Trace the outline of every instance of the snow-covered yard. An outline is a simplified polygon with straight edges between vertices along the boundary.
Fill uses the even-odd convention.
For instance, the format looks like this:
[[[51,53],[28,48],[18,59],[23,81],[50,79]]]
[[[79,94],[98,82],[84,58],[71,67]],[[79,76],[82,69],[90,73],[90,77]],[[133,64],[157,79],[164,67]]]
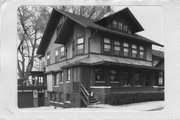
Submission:
[[[63,111],[61,110],[66,111],[83,110],[83,111],[86,110],[91,111],[98,110],[96,111],[101,110],[110,110],[127,111],[147,111],[162,110],[164,107],[164,101],[152,101],[148,102],[145,102],[137,103],[122,105],[114,106],[106,104],[102,104],[92,105],[87,108],[66,108],[56,107],[56,108],[53,106],[48,106],[32,108],[23,108],[20,110],[30,111],[34,110],[43,111],[59,111],[57,110]]]

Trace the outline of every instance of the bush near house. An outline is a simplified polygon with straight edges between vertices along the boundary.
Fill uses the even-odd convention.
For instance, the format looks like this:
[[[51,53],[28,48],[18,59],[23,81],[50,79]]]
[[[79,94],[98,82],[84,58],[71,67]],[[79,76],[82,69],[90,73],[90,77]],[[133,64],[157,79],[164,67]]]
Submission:
[[[143,102],[150,101],[164,100],[164,92],[130,92],[128,93],[111,93],[107,95],[106,103],[112,105],[119,105],[133,103]]]

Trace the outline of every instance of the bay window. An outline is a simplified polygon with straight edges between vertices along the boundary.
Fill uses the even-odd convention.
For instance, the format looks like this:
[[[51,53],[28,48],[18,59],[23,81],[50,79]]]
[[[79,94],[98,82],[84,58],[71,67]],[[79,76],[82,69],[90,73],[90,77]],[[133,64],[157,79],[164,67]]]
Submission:
[[[111,42],[109,38],[104,38],[104,53],[111,53]]]
[[[132,58],[137,58],[137,45],[133,44],[132,45]]]
[[[95,69],[95,81],[98,83],[105,83],[103,76],[103,69]]]
[[[120,45],[120,41],[114,41],[114,54],[116,55],[120,55],[120,50],[121,52],[120,48],[121,49]]]
[[[129,55],[129,44],[125,42],[123,44],[123,55],[128,57]]]
[[[109,73],[109,77],[110,83],[118,83],[117,75],[117,71],[113,70],[110,70]]]
[[[144,59],[145,57],[145,50],[143,46],[140,46],[139,49],[139,53],[140,59]]]

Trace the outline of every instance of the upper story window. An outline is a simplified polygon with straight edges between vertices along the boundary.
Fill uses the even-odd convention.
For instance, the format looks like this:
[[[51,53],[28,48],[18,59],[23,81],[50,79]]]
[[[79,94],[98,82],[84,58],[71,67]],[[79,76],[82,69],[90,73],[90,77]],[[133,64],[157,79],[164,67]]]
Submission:
[[[113,28],[117,28],[117,26],[118,22],[114,20],[113,21]]]
[[[128,57],[129,55],[129,44],[125,42],[123,44],[123,55]]]
[[[55,51],[55,61],[56,63],[59,59],[59,48],[56,48]]]
[[[128,30],[128,26],[127,25],[123,25],[123,29],[126,33]]]
[[[73,55],[80,54],[84,53],[84,38],[78,38],[75,42],[75,39],[72,43],[72,47]]]
[[[69,68],[67,71],[67,82],[70,82],[71,78],[71,70]]]
[[[84,52],[84,38],[78,38],[77,41],[77,53],[79,54]]]
[[[123,25],[120,21],[118,24],[118,29],[121,30],[122,30],[122,27]]]
[[[47,62],[47,65],[51,64],[50,63],[50,51],[48,51],[47,54],[46,58]]]
[[[63,57],[65,56],[65,47],[63,45],[60,49],[60,56]]]
[[[104,38],[104,53],[111,53],[111,40],[108,38]]]
[[[145,57],[145,48],[142,46],[140,46],[139,49],[140,53],[139,51],[140,56],[139,54],[140,59],[144,59]]]
[[[132,45],[132,55],[131,53],[132,57],[133,58],[137,58],[137,53],[138,53],[137,49],[137,45],[133,44]]]
[[[121,49],[120,45],[120,41],[114,41],[114,55],[120,55]]]

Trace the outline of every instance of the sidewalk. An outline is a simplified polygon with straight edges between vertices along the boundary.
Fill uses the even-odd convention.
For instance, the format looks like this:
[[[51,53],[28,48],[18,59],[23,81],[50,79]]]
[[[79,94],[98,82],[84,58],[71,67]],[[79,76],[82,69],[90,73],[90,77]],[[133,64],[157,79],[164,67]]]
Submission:
[[[62,110],[60,111],[64,110],[66,111],[83,110],[97,111],[100,110],[110,110],[127,111],[155,111],[159,110],[157,111],[163,110],[164,106],[164,101],[152,101],[148,102],[145,102],[137,103],[122,105],[114,106],[106,104],[102,104],[92,105],[87,108],[66,108],[56,107],[56,110],[54,106],[48,106],[32,108],[23,108],[20,110],[35,110],[42,111],[40,110],[47,111],[45,110],[55,111]]]
[[[149,111],[162,110],[164,107],[164,101],[151,101],[149,102],[133,103],[132,104],[120,105],[114,106],[106,104],[100,104],[89,106],[92,108],[101,108],[112,109],[116,110],[129,111]]]

